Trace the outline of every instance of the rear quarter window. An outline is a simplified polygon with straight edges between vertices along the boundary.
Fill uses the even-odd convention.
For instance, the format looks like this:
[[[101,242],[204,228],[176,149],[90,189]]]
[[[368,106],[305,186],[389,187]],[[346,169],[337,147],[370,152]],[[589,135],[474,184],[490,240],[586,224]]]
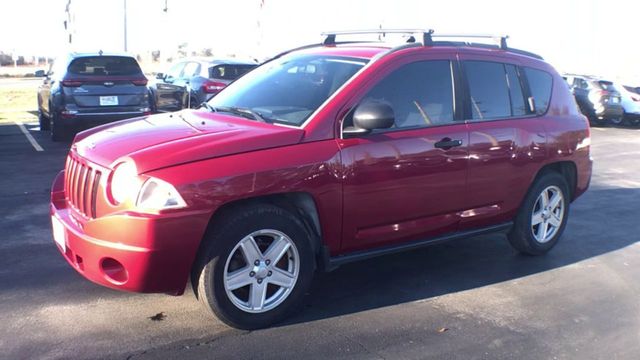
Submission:
[[[211,78],[229,80],[234,80],[238,78],[251,70],[257,66],[255,65],[236,65],[226,64],[224,65],[220,65],[214,66],[209,68],[209,77]]]
[[[536,114],[541,115],[547,112],[550,103],[552,88],[552,76],[548,73],[544,71],[526,67],[524,69],[530,89],[531,95],[534,99]]]
[[[75,59],[69,64],[68,71],[70,74],[82,76],[117,76],[140,75],[142,72],[136,60],[130,57],[112,56],[97,56],[95,57],[84,57]]]

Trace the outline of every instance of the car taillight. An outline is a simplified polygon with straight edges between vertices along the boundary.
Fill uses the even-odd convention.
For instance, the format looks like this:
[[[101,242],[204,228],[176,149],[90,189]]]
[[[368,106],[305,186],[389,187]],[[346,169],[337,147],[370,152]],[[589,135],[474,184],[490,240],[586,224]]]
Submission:
[[[137,86],[146,86],[148,82],[149,81],[145,78],[146,79],[139,79],[131,80],[132,83]]]
[[[220,82],[208,81],[203,84],[201,88],[203,92],[208,93],[214,93],[219,91],[223,89],[226,85],[226,84]]]
[[[633,95],[632,94],[631,99],[636,102],[640,102],[640,96]]]
[[[67,87],[78,87],[82,85],[82,81],[72,80],[64,80],[60,83],[64,86]]]

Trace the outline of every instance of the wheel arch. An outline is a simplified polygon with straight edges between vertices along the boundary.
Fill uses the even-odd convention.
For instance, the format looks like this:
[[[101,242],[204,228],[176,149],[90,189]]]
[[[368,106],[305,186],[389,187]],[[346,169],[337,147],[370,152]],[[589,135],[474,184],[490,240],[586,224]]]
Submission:
[[[539,169],[531,184],[533,185],[540,177],[549,172],[555,172],[563,176],[567,182],[570,191],[569,197],[572,202],[575,198],[575,195],[577,191],[577,169],[576,164],[572,161],[559,161],[550,163],[545,165]]]
[[[322,246],[322,230],[320,218],[315,199],[309,192],[288,192],[286,193],[279,193],[239,199],[230,201],[219,206],[212,214],[209,220],[205,234],[227,215],[240,209],[259,204],[268,204],[276,206],[288,211],[299,218],[310,235],[311,246],[316,256],[321,252]],[[198,255],[202,246],[202,239],[198,251]]]

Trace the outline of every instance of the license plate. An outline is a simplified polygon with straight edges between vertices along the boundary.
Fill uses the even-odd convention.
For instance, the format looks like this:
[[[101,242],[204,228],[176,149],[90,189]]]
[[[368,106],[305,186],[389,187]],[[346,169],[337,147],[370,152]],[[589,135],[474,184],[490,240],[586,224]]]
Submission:
[[[54,241],[62,248],[63,252],[66,252],[66,232],[63,224],[54,216],[51,217],[52,223]]]
[[[100,96],[100,106],[117,106],[118,104],[118,97],[116,96]]]
[[[620,99],[616,97],[613,97],[612,99],[612,103],[619,103]]]

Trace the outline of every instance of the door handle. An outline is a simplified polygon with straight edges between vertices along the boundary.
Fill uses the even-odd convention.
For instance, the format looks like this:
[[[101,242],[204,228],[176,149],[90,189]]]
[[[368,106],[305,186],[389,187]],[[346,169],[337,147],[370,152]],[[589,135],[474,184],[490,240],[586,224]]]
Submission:
[[[447,137],[439,141],[434,144],[435,147],[438,148],[442,149],[447,150],[451,148],[461,146],[463,141],[458,139],[454,140],[451,139]]]

